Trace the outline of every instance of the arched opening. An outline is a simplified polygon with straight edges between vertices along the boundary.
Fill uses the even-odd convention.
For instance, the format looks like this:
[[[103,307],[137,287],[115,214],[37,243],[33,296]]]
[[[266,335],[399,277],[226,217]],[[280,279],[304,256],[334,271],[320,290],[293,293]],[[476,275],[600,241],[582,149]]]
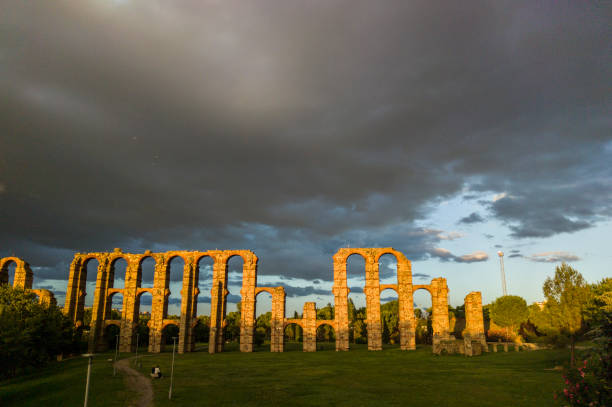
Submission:
[[[116,324],[110,324],[105,327],[104,333],[104,340],[106,343],[109,350],[115,350],[118,346],[119,341],[120,337],[120,326]]]
[[[382,342],[386,345],[399,345],[400,341],[399,324],[399,304],[397,292],[393,289],[385,289],[380,293],[381,307],[380,309],[381,315],[380,314],[382,334]]]
[[[225,346],[223,351],[228,351],[238,349],[238,344],[240,337],[241,315],[241,297],[239,294],[242,287],[243,269],[244,260],[239,255],[235,255],[228,258],[226,266],[226,272],[228,284],[228,289],[229,293],[226,298],[226,318],[227,323],[225,327],[224,332],[226,342],[233,343],[229,346]]]
[[[196,311],[197,321],[194,327],[194,339],[196,343],[209,343],[210,328],[211,295],[214,260],[209,256],[204,256],[198,260],[197,267],[197,285],[200,292],[197,297],[197,313]]]
[[[162,330],[162,345],[164,345],[161,350],[167,350],[172,351],[172,347],[176,338],[177,343],[180,331],[178,324],[170,323],[165,326]]]
[[[181,294],[183,279],[183,275],[185,263],[183,258],[179,256],[176,256],[169,260],[168,273],[168,287],[170,291],[167,301],[167,307],[164,311],[164,319],[173,319],[180,320],[181,310]]]
[[[380,284],[397,284],[397,258],[391,253],[385,253],[379,257],[378,262],[379,272],[379,276]]]
[[[316,347],[317,351],[322,351],[335,350],[335,331],[332,325],[326,323],[318,326],[316,332]]]
[[[229,293],[227,297],[227,310],[228,314],[234,312],[240,313],[239,304],[241,301],[240,290],[242,289],[244,261],[241,256],[235,255],[228,258],[226,271],[228,274],[228,289]]]
[[[4,266],[6,270],[7,274],[6,280],[8,285],[12,288],[14,286],[16,270],[17,265],[15,261],[11,260],[9,260]]]
[[[366,298],[364,293],[365,279],[365,260],[360,254],[352,254],[347,259],[347,285],[350,290],[348,298],[349,337],[349,342],[355,344],[367,344],[367,326],[366,321],[367,317],[366,302]]]
[[[105,320],[115,320],[119,321],[122,319],[123,303],[123,294],[117,292],[110,294],[108,312]]]
[[[146,257],[141,260],[140,267],[140,287],[145,288],[153,288],[154,284],[155,267],[156,261],[151,257]]]
[[[303,329],[299,324],[295,323],[290,323],[285,326],[284,332],[284,352],[293,351],[303,351]]]
[[[418,289],[413,292],[413,298],[416,326],[415,331],[417,344],[431,344],[432,340],[432,329],[431,320],[432,304],[431,295],[427,289]]]
[[[135,340],[139,348],[144,347],[145,351],[147,349],[149,342],[149,328],[148,324],[151,319],[151,314],[152,294],[148,292],[144,292],[137,296],[138,318],[138,323],[135,334],[137,334]]]
[[[125,282],[127,270],[127,261],[123,258],[119,257],[112,261],[111,266],[111,271],[113,284],[112,287],[117,288],[125,288]]]
[[[86,295],[84,300],[83,317],[83,328],[87,330],[89,329],[92,317],[92,308],[94,299],[97,277],[99,263],[96,258],[91,258],[86,260],[83,268],[85,275],[84,274],[85,282],[85,289]]]
[[[256,321],[255,326],[254,339],[253,337],[254,350],[270,350],[271,335],[272,329],[272,314],[271,310],[272,302],[272,295],[266,291],[261,291],[256,295],[255,308]]]

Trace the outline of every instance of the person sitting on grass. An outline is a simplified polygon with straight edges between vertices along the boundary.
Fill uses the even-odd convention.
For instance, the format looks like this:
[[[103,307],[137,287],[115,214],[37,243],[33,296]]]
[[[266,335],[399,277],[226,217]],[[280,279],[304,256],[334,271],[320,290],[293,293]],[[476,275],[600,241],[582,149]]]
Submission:
[[[153,366],[150,376],[153,378],[161,378],[162,376],[161,370],[160,369],[158,365],[157,364],[154,368]]]

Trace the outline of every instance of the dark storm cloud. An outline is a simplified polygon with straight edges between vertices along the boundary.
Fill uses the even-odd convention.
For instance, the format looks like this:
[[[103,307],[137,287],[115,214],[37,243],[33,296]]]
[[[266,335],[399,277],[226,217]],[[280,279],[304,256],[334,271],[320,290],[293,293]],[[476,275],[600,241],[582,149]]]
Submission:
[[[418,226],[439,201],[463,192],[470,201],[484,193],[507,193],[497,201],[481,200],[493,216],[505,222],[515,238],[542,237],[584,229],[612,216],[612,156],[610,108],[609,6],[590,2],[432,2],[256,2],[252,3],[127,1],[121,3],[83,0],[59,2],[4,1],[0,25],[0,255],[15,253],[40,268],[43,277],[66,279],[74,251],[199,249],[250,248],[259,255],[260,273],[329,281],[332,277],[332,255],[340,246],[393,246],[415,261],[436,257],[456,261],[480,261],[484,257],[447,256],[434,252],[445,235]]]
[[[480,215],[476,212],[474,212],[470,214],[470,215],[460,219],[458,223],[470,224],[477,223],[481,223],[485,221],[485,219]]]

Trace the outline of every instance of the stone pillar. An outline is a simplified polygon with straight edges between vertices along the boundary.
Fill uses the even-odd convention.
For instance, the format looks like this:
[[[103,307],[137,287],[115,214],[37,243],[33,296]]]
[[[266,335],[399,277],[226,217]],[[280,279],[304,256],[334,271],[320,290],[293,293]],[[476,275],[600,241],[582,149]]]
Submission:
[[[336,351],[349,351],[349,329],[348,306],[348,295],[350,290],[347,286],[346,256],[342,249],[333,256],[334,280],[332,291],[334,295],[336,340]]]
[[[470,292],[465,298],[465,307],[466,327],[464,331],[466,333],[470,336],[472,341],[478,341],[481,345],[484,351],[488,351],[486,340],[484,325],[484,319],[483,314],[481,292]]]
[[[411,263],[401,253],[396,255],[397,259],[398,296],[399,310],[399,320],[400,348],[403,350],[412,350],[416,349],[416,319],[414,313],[413,289],[412,282]]]
[[[75,295],[76,299],[75,304],[75,309],[74,313],[75,317],[75,326],[82,326],[83,322],[84,305],[87,293],[86,291],[87,287],[87,262],[91,260],[88,260],[81,263],[77,273],[77,279],[76,283],[77,287],[77,291]],[[94,258],[99,262],[97,256]]]
[[[132,255],[125,255],[125,259],[127,263],[125,281],[125,285],[123,289],[123,305],[119,349],[122,352],[134,352],[136,347],[135,338],[135,328],[138,323],[139,313],[137,294],[138,288],[140,284],[140,277],[138,272],[140,257]]]
[[[70,267],[69,278],[66,293],[65,302],[63,310],[64,314],[70,318],[76,324],[76,312],[78,297],[78,293],[79,289],[78,286],[79,274],[81,271],[81,256],[78,252],[71,263]]]
[[[285,301],[286,295],[283,287],[275,287],[272,299],[272,310],[271,333],[271,352],[284,352],[284,331],[285,309]]]
[[[213,279],[211,293],[211,307],[210,326],[209,349],[209,354],[223,351],[224,335],[224,323],[226,308],[226,297],[228,293],[227,288],[227,257],[223,255],[220,251],[216,251],[212,256],[214,260],[213,269]]]
[[[437,342],[450,339],[450,329],[448,307],[448,289],[446,279],[442,278],[434,278],[431,282],[430,286],[432,298],[432,323],[434,344],[434,348]]]
[[[257,258],[253,253],[249,252],[243,257],[243,279],[241,293],[241,316],[240,339],[240,352],[253,352],[253,339],[255,327],[255,291],[257,275]]]
[[[305,302],[303,310],[303,352],[316,352],[316,306],[314,302]]]
[[[107,293],[108,256],[104,256],[99,258],[96,281],[96,285],[94,293],[94,301],[92,307],[89,338],[88,343],[88,352],[93,353],[105,350],[107,344],[103,341],[105,324],[104,323],[106,301]]]
[[[19,261],[15,261],[16,265],[13,286],[15,288],[27,289],[31,289],[33,280],[33,274],[28,263],[23,260],[19,259]]]
[[[191,283],[190,308],[189,312],[190,318],[190,324],[189,331],[187,352],[191,352],[195,351],[195,327],[198,323],[197,312],[198,302],[198,298],[200,291],[198,284],[199,280],[199,258],[193,257],[193,274]]]
[[[179,327],[178,349],[178,353],[184,353],[191,350],[191,344],[193,343],[192,332],[192,311],[194,271],[194,261],[193,256],[185,256],[184,260],[185,260],[182,283],[182,288],[180,292],[181,296],[181,309]]]
[[[148,352],[159,353],[162,349],[162,342],[163,320],[166,315],[168,298],[170,293],[169,288],[169,264],[167,259],[162,256],[156,258],[152,304],[151,311],[151,319],[149,323],[149,345]]]
[[[366,296],[368,344],[368,350],[382,350],[382,328],[380,316],[380,287],[378,263],[373,256],[368,256],[365,263],[366,281],[364,291]]]

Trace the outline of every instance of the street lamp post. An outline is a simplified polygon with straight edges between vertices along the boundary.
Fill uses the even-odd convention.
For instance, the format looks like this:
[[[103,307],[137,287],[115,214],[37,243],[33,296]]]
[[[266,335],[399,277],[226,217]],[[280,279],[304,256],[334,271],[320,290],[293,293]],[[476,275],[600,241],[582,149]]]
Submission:
[[[175,355],[176,341],[177,337],[173,337],[173,352],[172,359],[171,374],[171,378],[169,392],[169,399],[170,401],[172,396],[173,382],[173,377],[174,367]]]
[[[507,295],[507,291],[505,275],[503,258],[504,254],[502,251],[498,251],[498,255],[500,259],[501,275],[502,285],[503,295],[505,296]]]
[[[89,393],[90,381],[91,372],[92,364],[93,354],[83,354],[84,357],[88,357],[88,365],[86,383],[85,396],[84,403],[84,407],[87,407],[88,403],[88,397]]]

